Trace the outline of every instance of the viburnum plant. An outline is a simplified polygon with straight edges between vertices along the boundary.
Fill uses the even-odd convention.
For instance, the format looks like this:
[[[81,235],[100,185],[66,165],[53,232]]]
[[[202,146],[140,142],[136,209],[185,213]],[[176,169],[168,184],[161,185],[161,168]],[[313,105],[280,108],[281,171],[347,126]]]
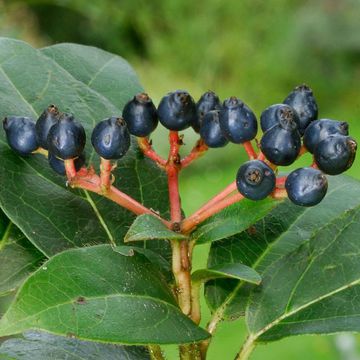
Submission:
[[[327,175],[338,175],[347,170],[355,159],[356,141],[349,136],[347,122],[318,118],[318,109],[312,90],[306,85],[297,86],[281,103],[270,106],[260,115],[261,136],[254,112],[237,97],[229,97],[223,103],[213,91],[205,92],[196,103],[187,91],[177,90],[164,95],[157,107],[143,90],[130,66],[121,58],[95,48],[71,44],[60,44],[37,50],[22,42],[3,38],[0,42],[0,115],[4,118],[0,144],[0,205],[2,210],[0,228],[0,296],[3,315],[0,321],[0,337],[18,336],[5,340],[0,347],[0,355],[11,358],[165,359],[160,345],[178,344],[180,359],[204,359],[219,322],[245,317],[249,333],[235,358],[247,359],[256,345],[297,334],[322,334],[359,330],[360,299],[358,295],[360,280],[359,204],[360,184],[342,175],[328,180]],[[233,182],[193,213],[186,216],[182,210],[179,189],[179,173],[212,148],[221,148],[229,142],[241,145],[249,159],[240,165]],[[159,155],[149,138],[159,123],[169,130],[169,152],[166,158]],[[194,246],[212,241],[207,268],[191,271]],[[200,136],[189,154],[182,156],[183,130],[191,126]],[[279,166],[290,166],[306,153],[312,153],[311,164],[279,175]],[[202,286],[212,316],[205,328],[199,326],[201,319],[200,297]]]

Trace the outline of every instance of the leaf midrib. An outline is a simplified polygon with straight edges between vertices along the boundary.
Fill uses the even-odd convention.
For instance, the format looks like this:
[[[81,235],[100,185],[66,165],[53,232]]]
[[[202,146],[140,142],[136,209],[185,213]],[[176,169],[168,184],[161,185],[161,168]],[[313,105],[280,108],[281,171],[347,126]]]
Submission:
[[[278,324],[283,320],[310,306],[315,304],[331,296],[339,293],[352,287],[360,284],[360,278],[357,279],[349,283],[323,295],[296,308],[289,312],[285,313],[281,316],[277,318],[277,319],[266,325],[266,326],[256,333],[251,333],[251,337],[252,337],[254,341],[273,327]]]

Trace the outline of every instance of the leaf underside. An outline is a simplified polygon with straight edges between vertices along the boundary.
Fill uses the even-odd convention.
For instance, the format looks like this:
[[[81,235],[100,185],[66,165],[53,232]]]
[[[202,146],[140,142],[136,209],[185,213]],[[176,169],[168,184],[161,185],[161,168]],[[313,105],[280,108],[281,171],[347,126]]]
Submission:
[[[62,360],[96,360],[100,359],[107,360],[150,360],[150,356],[146,348],[138,346],[122,346],[85,341],[81,341],[75,338],[55,336],[50,333],[29,331],[24,333],[23,338],[18,338],[10,339],[2,343],[0,347],[0,359],[27,360],[47,360],[51,359]]]

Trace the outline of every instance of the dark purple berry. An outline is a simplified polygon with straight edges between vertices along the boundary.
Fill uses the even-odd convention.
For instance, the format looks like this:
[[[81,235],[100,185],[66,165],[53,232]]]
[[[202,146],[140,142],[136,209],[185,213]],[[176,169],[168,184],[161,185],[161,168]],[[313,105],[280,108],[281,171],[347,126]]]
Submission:
[[[221,108],[221,103],[219,97],[212,91],[208,91],[202,95],[196,105],[197,116],[195,120],[192,124],[193,129],[198,133],[199,133],[204,116],[210,111],[213,110],[220,110]]]
[[[285,185],[286,190],[289,198],[294,204],[302,206],[312,206],[316,205],[321,202],[326,194],[328,186],[328,182],[326,176],[320,171],[310,167],[305,168],[300,168],[290,173],[286,180]]]
[[[348,127],[349,129],[348,123],[327,119],[322,119],[317,121],[314,121],[306,128],[303,139],[305,146],[310,153],[313,153],[316,147],[321,141],[325,139],[331,135],[337,135],[335,134],[344,135],[348,136]]]
[[[263,162],[259,160],[252,160],[244,163],[239,169],[236,178],[236,182],[238,190],[243,196],[252,200],[260,200],[265,198],[269,195],[274,191],[276,182],[276,178],[274,172],[268,165]]]
[[[279,124],[274,126],[265,132],[261,140],[261,150],[268,160],[277,165],[287,166],[291,164],[295,161],[299,154],[301,146],[301,139],[297,129],[297,124],[292,119],[280,119]]]
[[[21,155],[29,155],[39,147],[36,137],[35,122],[32,118],[28,117],[18,116],[7,116],[3,121],[3,127],[5,131],[8,144],[15,151]]]
[[[145,137],[149,135],[154,131],[158,124],[158,120],[156,108],[151,99],[145,92],[138,94],[131,100],[125,105],[122,115],[127,124],[127,127],[130,133],[138,137]]]
[[[231,97],[224,101],[222,109],[220,111],[220,125],[224,135],[228,140],[234,143],[243,143],[254,139],[257,133],[257,120],[252,110],[236,97]]]
[[[352,137],[340,135],[331,135],[324,140],[319,143],[315,149],[314,154],[314,158],[316,163],[320,170],[330,175],[336,175],[340,174],[350,168],[352,165],[356,155],[357,145],[356,141]]]
[[[45,149],[48,149],[47,138],[49,132],[51,127],[55,124],[56,124],[59,119],[59,112],[58,108],[54,105],[49,105],[49,107],[43,111],[43,112],[38,119],[35,126],[36,130],[36,132],[37,140],[40,146]]]
[[[73,118],[75,117],[71,114],[63,113],[60,117],[58,122],[51,127],[47,138],[48,146],[49,151],[55,156],[64,160],[67,159],[75,158],[81,155],[84,149],[86,141],[86,136],[85,131],[82,125]]]
[[[299,119],[297,114],[295,110],[291,106],[284,104],[276,104],[270,106],[262,112],[260,119],[260,123],[262,131],[265,132],[275,125],[279,124],[280,121],[284,119],[289,119],[293,121],[298,125],[299,123]]]
[[[91,139],[92,144],[95,150],[102,158],[110,160],[113,159],[119,159],[125,155],[128,150],[130,146],[130,134],[127,128],[127,125],[123,118],[114,116],[110,118],[105,119],[98,123],[93,130],[92,134]]]
[[[186,129],[196,121],[196,108],[195,103],[193,99],[187,91],[181,90],[176,90],[176,91],[169,93],[162,98],[158,107],[158,114],[159,120],[163,126],[170,130],[176,131],[180,131]]]
[[[295,88],[286,98],[283,102],[288,105],[295,109],[299,117],[299,131],[301,135],[303,135],[307,126],[309,125],[311,121],[316,120],[318,115],[318,107],[312,91],[307,85],[300,85]]]
[[[224,136],[221,130],[219,123],[219,110],[212,110],[207,112],[203,119],[200,130],[200,135],[203,140],[208,147],[213,148],[217,148],[225,146],[229,142]]]

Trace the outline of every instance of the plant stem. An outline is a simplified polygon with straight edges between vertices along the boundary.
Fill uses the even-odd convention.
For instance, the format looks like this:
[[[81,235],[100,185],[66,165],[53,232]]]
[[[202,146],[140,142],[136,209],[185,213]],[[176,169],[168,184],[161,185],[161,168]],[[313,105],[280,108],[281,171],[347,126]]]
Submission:
[[[220,201],[216,203],[212,206],[201,212],[196,212],[192,215],[184,220],[181,224],[181,229],[182,233],[189,233],[199,224],[211,216],[219,212],[225,208],[245,198],[239,193],[234,194],[234,195],[227,197]]]
[[[273,192],[271,196],[275,199],[279,200],[287,198],[287,191],[283,188],[276,188],[274,192]]]
[[[148,138],[144,137],[139,137],[138,140],[138,144],[140,148],[143,152],[145,156],[146,156],[155,162],[159,167],[164,168],[165,168],[167,162],[153,150],[151,142]]]
[[[219,193],[211,199],[194,213],[192,216],[194,216],[198,215],[206,210],[210,209],[213,206],[217,203],[225,198],[237,189],[235,180]]]
[[[64,163],[67,177],[69,182],[71,182],[74,177],[75,179],[77,171],[76,170],[74,162],[74,159],[66,159],[68,160],[64,160]]]
[[[250,335],[246,340],[238,354],[236,355],[235,360],[247,360],[255,348],[256,346],[255,341],[254,343],[255,338]]]
[[[191,319],[197,324],[199,324],[201,320],[200,296],[200,291],[202,283],[203,282],[200,281],[196,282],[192,282],[191,293],[191,301],[192,305],[191,310]]]
[[[113,201],[121,206],[138,215],[146,214],[150,214],[158,218],[169,228],[171,228],[171,224],[156,213],[143,205],[131,197],[122,192],[118,189],[113,186],[110,186],[107,192],[103,193],[100,177],[96,175],[93,169],[88,170],[83,168],[74,176],[69,180],[69,185],[74,188],[80,188],[96,193],[105,197]],[[68,165],[66,159],[65,164],[67,171],[71,172],[71,163]],[[68,171],[69,166],[70,168]]]
[[[257,155],[250,141],[246,141],[248,142],[243,143],[243,146],[247,154],[249,159],[252,160],[257,158]]]
[[[110,160],[105,159],[101,157],[100,172],[100,186],[103,192],[106,193],[108,192],[111,185],[111,177],[112,165]]]
[[[205,153],[208,149],[208,147],[205,143],[203,139],[200,138],[196,143],[192,150],[191,150],[190,154],[181,160],[181,167],[184,168],[190,165],[192,162],[200,157],[205,154]]]
[[[165,358],[159,345],[150,345],[148,346],[151,359],[152,360],[165,360]]]
[[[280,177],[276,179],[276,186],[277,188],[282,187],[282,189],[285,185],[285,184],[287,177],[285,176],[281,177]]]

